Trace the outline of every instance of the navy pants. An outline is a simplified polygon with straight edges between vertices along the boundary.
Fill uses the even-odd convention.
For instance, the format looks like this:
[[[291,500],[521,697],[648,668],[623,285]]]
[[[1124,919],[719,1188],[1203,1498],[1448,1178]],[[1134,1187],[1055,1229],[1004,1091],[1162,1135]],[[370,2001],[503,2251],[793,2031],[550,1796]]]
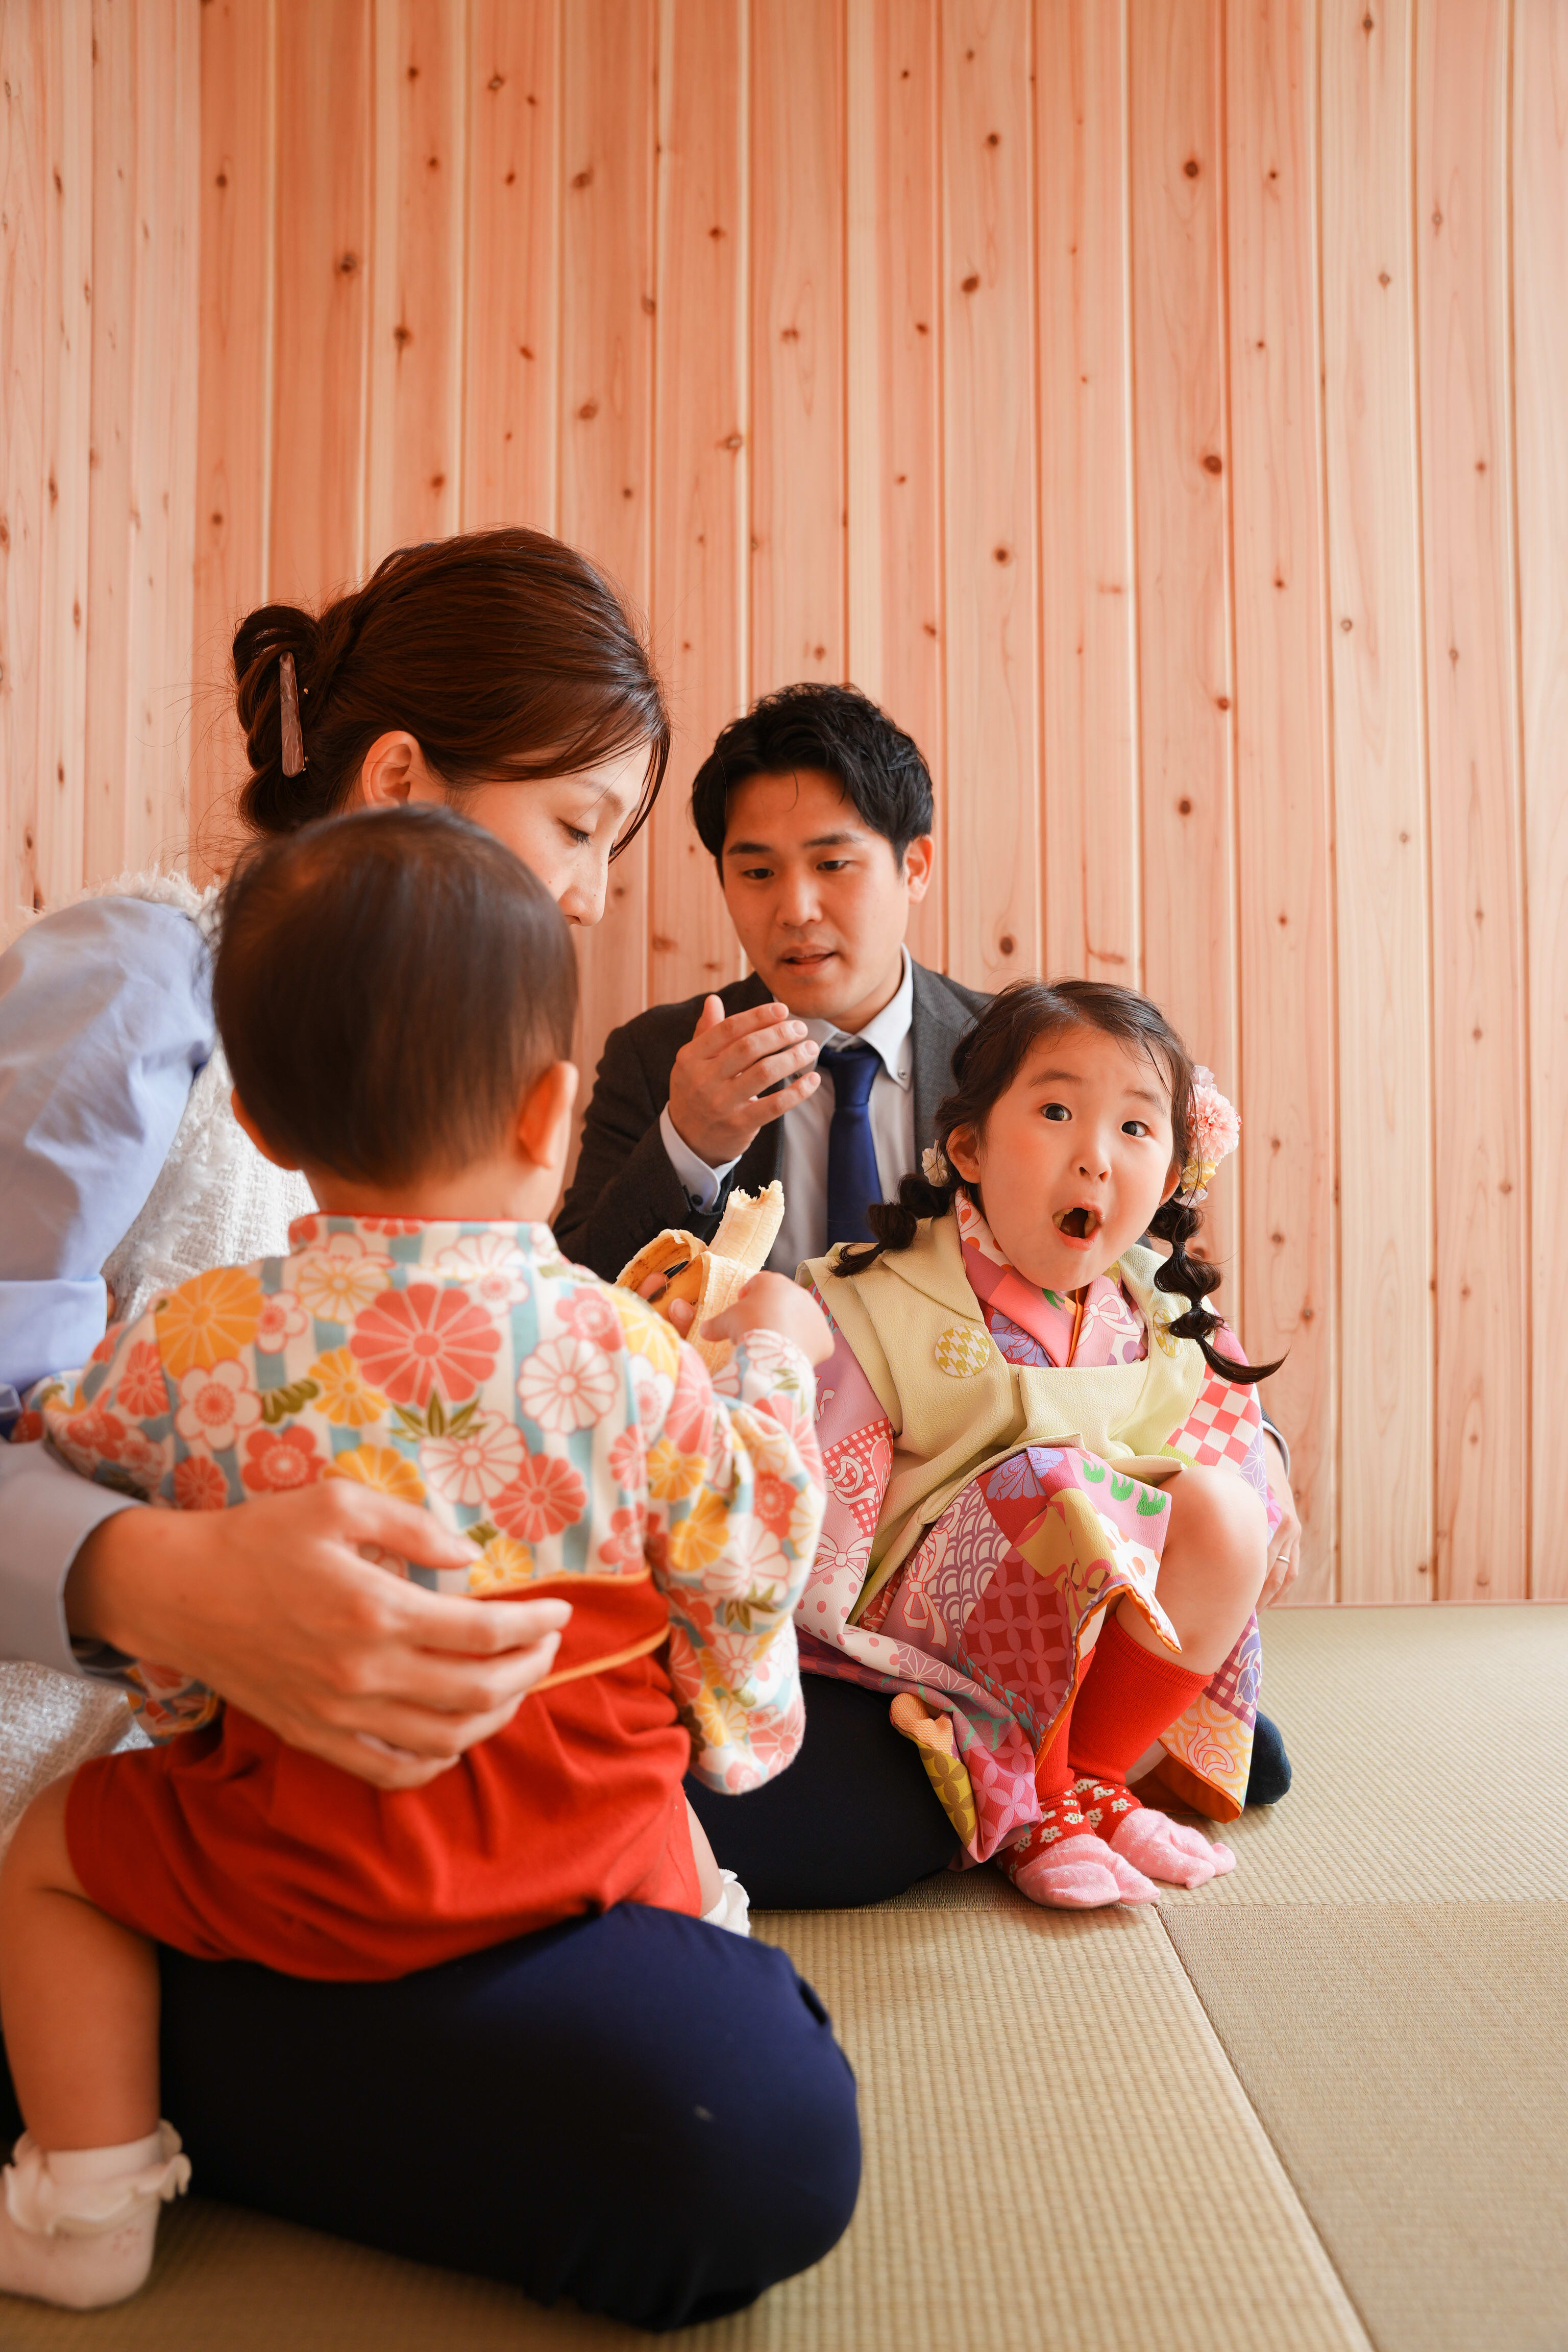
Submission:
[[[959,1850],[956,1837],[931,1790],[917,1747],[891,1727],[886,1694],[814,1673],[804,1677],[807,1713],[803,1748],[786,1773],[742,1797],[717,1796],[689,1779],[686,1790],[722,1866],[734,1870],[758,1908],[833,1908],[877,1902],[949,1865]],[[1273,1803],[1289,1788],[1290,1769],[1278,1728],[1260,1714],[1256,1727],[1247,1803]]]
[[[184,2137],[197,2190],[398,2254],[515,2283],[542,2304],[567,2294],[582,2306],[654,2331],[675,2328],[732,2311],[825,2255],[849,2223],[861,2163],[854,2081],[820,2002],[781,1952],[662,1910],[628,1905],[386,1984],[329,1985],[291,1979],[245,1963],[211,1964],[162,1953],[163,2111]],[[8,2079],[0,2074],[0,2100],[18,2130]]]

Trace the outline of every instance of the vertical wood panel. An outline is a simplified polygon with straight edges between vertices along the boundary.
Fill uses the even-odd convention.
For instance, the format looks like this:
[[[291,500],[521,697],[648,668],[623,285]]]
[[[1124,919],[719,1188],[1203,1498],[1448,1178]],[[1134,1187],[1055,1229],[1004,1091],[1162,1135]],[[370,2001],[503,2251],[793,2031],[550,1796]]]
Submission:
[[[655,317],[653,226],[656,25],[654,0],[573,0],[564,16],[563,159],[565,174],[562,270],[560,526],[563,537],[584,550],[646,610],[649,586],[652,400]],[[578,1055],[589,1077],[606,1031],[643,1002],[648,981],[647,832],[611,867],[605,924],[577,937],[582,983]]]
[[[1227,200],[1234,542],[1242,1098],[1248,1146],[1241,1156],[1247,1345],[1257,1361],[1289,1356],[1268,1391],[1270,1412],[1295,1435],[1291,1471],[1304,1532],[1300,1600],[1336,1597],[1336,1274],[1332,1215],[1335,1176],[1331,833],[1324,615],[1315,148],[1318,48],[1317,0],[1282,0],[1279,6],[1232,11],[1226,31]]]
[[[1562,1399],[1568,1394],[1568,1335],[1546,1270],[1561,1263],[1568,1224],[1568,444],[1563,419],[1563,341],[1568,303],[1568,16],[1562,8],[1525,6],[1515,12],[1512,309],[1515,364],[1530,1014],[1531,1259],[1533,1269],[1531,1381],[1531,1597],[1568,1599],[1568,1549],[1557,1479]]]
[[[1528,1580],[1528,1390],[1521,864],[1510,415],[1507,188],[1509,11],[1505,0],[1470,0],[1462,11],[1424,8],[1417,18],[1416,195],[1435,961],[1437,1288],[1437,1589],[1441,1598],[1523,1596]]]
[[[1044,709],[1045,969],[1139,987],[1142,963],[1140,808],[1135,580],[1132,541],[1131,378],[1129,349],[1125,0],[1038,0],[1037,78],[1039,214],[1042,583]]]
[[[468,68],[468,289],[464,382],[463,529],[520,523],[553,531],[556,519],[560,122],[557,104],[560,0],[473,0]]]
[[[197,467],[197,209],[199,203],[199,12],[185,0],[96,0],[93,21],[96,51],[92,432],[94,460],[89,507],[87,865],[98,876],[180,855],[190,834],[193,556]]]
[[[1031,28],[1026,12],[988,0],[943,0],[944,466],[949,823],[949,938],[952,969],[970,985],[994,987],[1039,968],[1040,942],[1036,433],[1030,92]]]
[[[90,298],[92,223],[90,11],[76,4],[44,13],[42,270],[42,457],[37,740],[38,884],[47,903],[79,888],[85,877],[87,626],[91,342]]]
[[[127,603],[129,680],[125,841],[126,862],[140,866],[180,856],[188,838],[194,516],[195,486],[199,109],[199,13],[184,0],[136,0],[136,257],[131,467],[131,579]]]
[[[651,569],[656,650],[668,689],[676,733],[664,795],[650,826],[652,998],[668,1002],[721,986],[740,973],[743,962],[710,860],[687,814],[690,780],[719,732],[745,705],[748,472],[745,149],[747,0],[663,0],[660,12],[658,82],[658,302],[654,540]]]
[[[1341,1274],[1345,1339],[1340,1359],[1342,1599],[1364,1601],[1418,1601],[1433,1594],[1433,1226],[1429,917],[1413,247],[1409,163],[1414,136],[1411,0],[1383,0],[1370,33],[1352,7],[1324,9],[1321,58],[1325,422],[1336,845]]]
[[[452,532],[461,512],[463,294],[466,161],[467,11],[463,0],[374,0],[374,266],[369,383],[368,561],[373,566],[395,547]]]
[[[1130,14],[1132,253],[1142,772],[1144,984],[1233,1100],[1238,1091],[1228,547],[1228,477],[1223,309],[1220,12],[1215,0],[1131,0]],[[1200,1246],[1225,1269],[1224,1306],[1245,1327],[1234,1173],[1226,1171],[1209,1197]]]
[[[228,651],[237,619],[267,595],[274,216],[272,9],[246,0],[214,0],[201,15],[200,302],[201,345],[195,531],[192,774],[192,869],[204,879],[223,866],[234,831],[229,803],[247,769],[232,702]],[[107,723],[100,744],[102,792],[112,801],[115,736]],[[100,432],[117,429],[110,409]]]
[[[939,25],[936,0],[866,0],[847,18],[847,346],[848,480],[848,673],[921,747],[936,787],[937,872],[926,899],[912,910],[908,942],[917,959],[940,970],[944,966],[946,892],[942,543]]]
[[[17,910],[39,903],[38,734],[40,633],[47,624],[38,592],[42,570],[47,178],[45,114],[45,6],[37,1],[0,11],[0,788],[6,824],[4,903],[0,907],[0,938],[7,935]]]
[[[797,679],[841,679],[847,667],[844,339],[844,0],[752,0],[751,33],[752,496],[749,688],[752,698]]]
[[[365,416],[368,373],[372,21],[370,0],[277,0],[277,303],[272,422],[270,593],[313,604],[361,574],[365,566]]]

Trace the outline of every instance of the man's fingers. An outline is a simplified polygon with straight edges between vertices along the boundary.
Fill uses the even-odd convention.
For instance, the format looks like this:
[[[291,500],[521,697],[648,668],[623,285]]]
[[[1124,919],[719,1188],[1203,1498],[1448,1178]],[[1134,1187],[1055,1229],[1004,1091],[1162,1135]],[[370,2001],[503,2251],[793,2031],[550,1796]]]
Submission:
[[[323,1481],[318,1491],[330,1492],[337,1523],[331,1531],[350,1545],[366,1540],[433,1570],[447,1570],[470,1566],[475,1556],[471,1544],[442,1528],[429,1512],[353,1481]],[[410,1591],[424,1591],[422,1587],[409,1587]]]
[[[773,1002],[725,1016],[720,997],[713,995],[708,998],[685,1053],[699,1046],[704,1058],[726,1053],[758,1029],[789,1019],[788,1008],[780,1003]],[[710,1008],[718,1007],[718,1019],[709,1019]]]
[[[821,1082],[820,1074],[814,1069],[806,1072],[792,1086],[757,1099],[747,1106],[748,1112],[754,1115],[761,1125],[775,1120],[816,1091]]]
[[[749,1079],[753,1092],[784,1073],[785,1063],[797,1066],[804,1061],[815,1061],[818,1049],[798,1023],[775,1024],[746,1038],[715,1059],[710,1075],[718,1083]]]

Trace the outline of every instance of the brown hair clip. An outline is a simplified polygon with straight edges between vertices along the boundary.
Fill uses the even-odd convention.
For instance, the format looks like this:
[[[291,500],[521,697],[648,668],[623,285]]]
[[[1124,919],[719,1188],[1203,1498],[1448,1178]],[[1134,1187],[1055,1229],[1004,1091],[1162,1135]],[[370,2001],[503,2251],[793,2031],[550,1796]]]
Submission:
[[[307,765],[301,730],[296,667],[292,653],[285,651],[281,656],[279,667],[279,696],[282,773],[287,777],[298,776]]]

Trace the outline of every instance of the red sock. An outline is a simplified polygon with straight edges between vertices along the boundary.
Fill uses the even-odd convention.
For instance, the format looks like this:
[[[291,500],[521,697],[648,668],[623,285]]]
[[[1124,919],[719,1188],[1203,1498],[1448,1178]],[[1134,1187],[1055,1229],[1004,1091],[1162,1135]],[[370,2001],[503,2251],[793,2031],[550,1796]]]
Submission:
[[[1112,1615],[1107,1622],[1091,1654],[1090,1666],[1072,1709],[1069,1747],[1071,1773],[1123,1783],[1128,1770],[1157,1738],[1175,1721],[1212,1679],[1210,1673],[1194,1673],[1171,1658],[1155,1654],[1133,1640]]]
[[[1037,1754],[1035,1778],[1043,1814],[1071,1788],[1075,1769],[1069,1759],[1071,1730],[1077,1700],[1097,1654],[1092,1649],[1079,1664],[1073,1690],[1069,1693],[1047,1743]]]

